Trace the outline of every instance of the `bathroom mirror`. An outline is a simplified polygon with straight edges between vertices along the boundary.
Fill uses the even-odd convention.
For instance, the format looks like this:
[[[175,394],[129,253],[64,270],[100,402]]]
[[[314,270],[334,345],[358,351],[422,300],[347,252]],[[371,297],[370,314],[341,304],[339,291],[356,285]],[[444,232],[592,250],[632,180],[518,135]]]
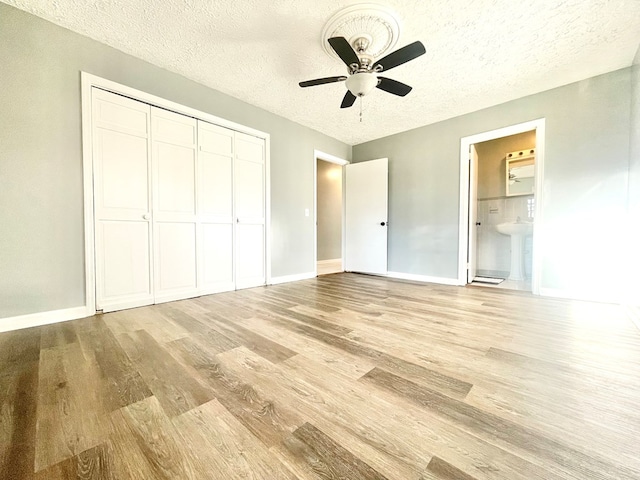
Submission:
[[[534,177],[535,154],[534,150],[522,152],[514,152],[506,154],[506,196],[529,195],[533,194],[535,186]]]

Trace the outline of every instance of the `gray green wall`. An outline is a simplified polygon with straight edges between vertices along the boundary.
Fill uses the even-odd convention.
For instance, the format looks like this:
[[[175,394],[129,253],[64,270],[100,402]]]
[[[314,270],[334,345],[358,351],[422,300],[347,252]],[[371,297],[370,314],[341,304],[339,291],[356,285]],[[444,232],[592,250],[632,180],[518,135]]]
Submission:
[[[532,131],[475,144],[478,155],[478,183],[477,198],[482,199],[500,197],[506,197],[505,177],[506,175],[506,159],[505,154],[509,152],[524,150],[528,150],[535,147],[536,134]]]
[[[453,279],[457,277],[458,258],[459,174],[460,139],[464,137],[540,118],[546,118],[546,140],[542,210],[537,229],[541,246],[535,253],[541,260],[541,285],[546,293],[597,299],[609,299],[619,294],[620,281],[626,254],[620,247],[625,231],[629,158],[631,69],[627,68],[385,138],[354,146],[353,161],[389,157],[389,223],[388,269],[393,271]]]
[[[318,159],[317,164],[317,261],[329,260],[342,258],[342,166]]]
[[[314,271],[314,232],[312,216],[305,217],[304,208],[313,209],[314,148],[348,160],[351,156],[351,147],[327,136],[176,75],[21,11],[0,3],[0,318],[85,305],[84,281],[83,195],[81,142],[80,71],[84,71],[268,133],[271,137],[271,157],[272,273],[275,277]]]

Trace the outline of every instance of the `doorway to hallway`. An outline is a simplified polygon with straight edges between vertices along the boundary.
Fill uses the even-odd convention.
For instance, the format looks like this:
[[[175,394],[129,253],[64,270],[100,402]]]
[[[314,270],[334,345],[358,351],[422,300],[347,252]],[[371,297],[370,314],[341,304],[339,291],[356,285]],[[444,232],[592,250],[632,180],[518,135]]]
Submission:
[[[315,151],[315,192],[316,256],[316,274],[321,275],[344,272],[344,250],[343,246],[344,212],[343,168],[348,162],[333,156]]]

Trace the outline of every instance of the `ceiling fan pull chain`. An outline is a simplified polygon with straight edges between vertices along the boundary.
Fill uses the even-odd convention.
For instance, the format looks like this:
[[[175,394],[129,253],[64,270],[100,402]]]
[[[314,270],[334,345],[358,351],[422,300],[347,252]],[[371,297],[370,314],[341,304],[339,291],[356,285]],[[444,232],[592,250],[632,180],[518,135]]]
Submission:
[[[360,96],[359,99],[360,99],[359,106],[360,104],[359,120],[361,124],[362,122],[362,102],[363,96]]]

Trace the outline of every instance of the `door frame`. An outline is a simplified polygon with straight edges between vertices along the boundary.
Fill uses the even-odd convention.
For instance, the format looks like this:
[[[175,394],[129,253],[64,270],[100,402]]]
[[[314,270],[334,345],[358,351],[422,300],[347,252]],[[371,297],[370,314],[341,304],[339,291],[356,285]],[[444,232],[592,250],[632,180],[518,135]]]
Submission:
[[[317,225],[317,207],[318,203],[317,180],[317,161],[320,160],[339,165],[343,167],[350,163],[348,160],[314,149],[313,162],[313,192],[314,206],[313,210],[314,240],[314,269],[313,267],[314,276],[318,277],[317,260],[317,252],[318,248],[317,239],[318,230]],[[344,270],[345,260],[345,250],[346,246],[345,223],[345,169],[342,167],[342,186],[341,193],[342,197],[341,228],[341,255],[342,267]]]
[[[532,294],[540,295],[541,271],[541,261],[543,257],[543,250],[542,233],[544,229],[542,204],[543,198],[545,143],[545,118],[541,118],[530,121],[476,134],[461,138],[460,145],[460,187],[459,210],[459,245],[458,268],[458,285],[463,286],[467,284],[469,225],[469,189],[470,173],[469,150],[471,145],[478,143],[534,130],[536,134],[535,190],[535,217],[533,237],[532,282]]]
[[[266,133],[160,97],[81,71],[82,158],[83,164],[84,225],[85,253],[85,297],[87,316],[95,315],[96,311],[95,243],[94,226],[94,206],[92,122],[92,109],[91,92],[93,87],[117,94],[161,108],[198,119],[236,131],[257,137],[265,140],[265,269],[266,275],[265,284],[271,284],[271,257],[270,230],[271,224],[270,187],[270,134]]]
[[[468,213],[468,232],[467,255],[467,274],[466,279],[467,283],[471,283],[477,272],[477,249],[477,235],[477,224],[478,208],[477,208],[478,156],[477,150],[475,144],[471,144],[469,148],[469,176]],[[472,189],[472,180],[475,180],[475,187]],[[473,201],[476,202],[475,209],[472,209]]]

